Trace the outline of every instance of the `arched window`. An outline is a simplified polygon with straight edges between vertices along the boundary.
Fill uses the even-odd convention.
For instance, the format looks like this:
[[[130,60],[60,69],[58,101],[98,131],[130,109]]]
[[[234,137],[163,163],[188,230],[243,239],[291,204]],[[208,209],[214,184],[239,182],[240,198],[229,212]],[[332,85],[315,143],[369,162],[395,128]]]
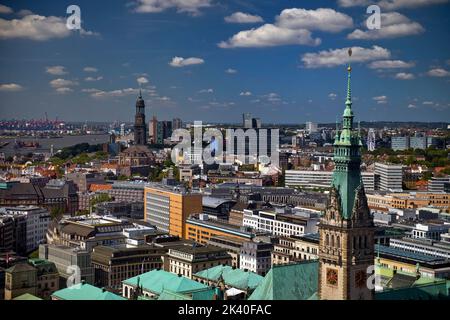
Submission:
[[[334,247],[335,245],[335,239],[333,234],[331,237],[331,246]]]
[[[325,239],[325,243],[328,247],[329,243],[329,236],[330,235],[326,234]]]
[[[361,249],[363,246],[362,238],[363,237],[359,236],[359,248]]]
[[[366,240],[368,240],[366,235],[365,237],[364,235],[364,248],[366,248],[367,250],[368,246],[368,241]]]
[[[357,247],[357,238],[355,235],[353,238],[353,249],[356,249]]]
[[[340,236],[337,236],[336,246],[339,248],[341,247],[340,238]]]

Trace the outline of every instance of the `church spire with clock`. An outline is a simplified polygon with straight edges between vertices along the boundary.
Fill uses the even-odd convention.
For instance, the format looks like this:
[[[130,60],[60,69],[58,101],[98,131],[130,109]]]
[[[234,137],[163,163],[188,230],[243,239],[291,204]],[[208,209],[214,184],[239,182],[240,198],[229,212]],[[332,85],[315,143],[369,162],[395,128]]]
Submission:
[[[134,129],[134,144],[137,145],[146,145],[147,143],[147,131],[145,117],[145,103],[142,97],[142,93],[141,90],[138,98],[136,102],[136,109]]]
[[[348,76],[347,95],[341,129],[337,128],[334,145],[334,157],[335,167],[332,180],[328,206],[320,220],[319,229],[320,238],[319,247],[319,297],[324,300],[353,300],[362,299],[366,300],[373,299],[373,291],[367,284],[369,267],[374,265],[374,224],[368,206],[360,171],[361,159],[360,151],[362,146],[359,130],[355,129],[354,122],[354,114],[352,108],[351,79],[352,67],[348,65]],[[351,48],[349,54],[350,58],[352,54]]]

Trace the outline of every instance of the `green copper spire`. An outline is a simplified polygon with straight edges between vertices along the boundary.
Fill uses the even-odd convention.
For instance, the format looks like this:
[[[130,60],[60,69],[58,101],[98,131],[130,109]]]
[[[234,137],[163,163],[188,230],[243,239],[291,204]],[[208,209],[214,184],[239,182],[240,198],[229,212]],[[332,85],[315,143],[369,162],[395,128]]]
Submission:
[[[361,160],[360,150],[361,146],[361,142],[358,131],[355,129],[353,124],[354,116],[352,108],[351,85],[351,75],[352,69],[349,63],[348,70],[348,79],[346,105],[342,122],[342,130],[337,130],[334,146],[334,156],[335,168],[333,175],[332,186],[338,190],[341,198],[341,214],[344,219],[351,219],[354,204],[357,190],[362,183],[360,170]],[[348,56],[352,55],[351,48]]]

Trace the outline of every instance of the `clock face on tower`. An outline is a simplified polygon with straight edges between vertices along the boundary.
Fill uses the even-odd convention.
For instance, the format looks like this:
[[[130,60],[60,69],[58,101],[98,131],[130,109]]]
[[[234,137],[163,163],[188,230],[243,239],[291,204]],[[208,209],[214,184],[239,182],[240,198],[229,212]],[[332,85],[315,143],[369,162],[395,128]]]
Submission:
[[[338,279],[338,274],[337,270],[333,269],[327,269],[326,275],[327,281],[328,284],[333,285],[337,285]]]
[[[367,278],[366,271],[365,273],[362,269],[355,274],[355,284],[357,288],[364,288],[366,285]]]

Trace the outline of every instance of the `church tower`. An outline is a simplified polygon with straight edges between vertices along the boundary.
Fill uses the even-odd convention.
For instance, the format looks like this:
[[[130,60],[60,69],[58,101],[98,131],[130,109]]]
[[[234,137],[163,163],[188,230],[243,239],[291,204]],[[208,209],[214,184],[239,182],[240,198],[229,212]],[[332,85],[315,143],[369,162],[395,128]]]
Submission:
[[[145,103],[142,97],[142,94],[140,90],[140,94],[136,102],[136,110],[134,130],[134,144],[137,145],[146,145],[147,143],[147,133],[145,117]]]
[[[351,75],[352,69],[349,64],[348,71],[348,83],[346,104],[341,129],[337,127],[334,145],[334,160],[335,164],[328,206],[320,221],[319,228],[320,239],[319,246],[319,297],[323,300],[356,300],[360,299],[367,300],[373,299],[374,291],[367,287],[368,268],[374,264],[374,224],[368,206],[360,171],[361,159],[360,151],[362,144],[359,131],[354,126],[354,114],[352,108],[351,83]],[[349,57],[353,53],[350,48]]]

